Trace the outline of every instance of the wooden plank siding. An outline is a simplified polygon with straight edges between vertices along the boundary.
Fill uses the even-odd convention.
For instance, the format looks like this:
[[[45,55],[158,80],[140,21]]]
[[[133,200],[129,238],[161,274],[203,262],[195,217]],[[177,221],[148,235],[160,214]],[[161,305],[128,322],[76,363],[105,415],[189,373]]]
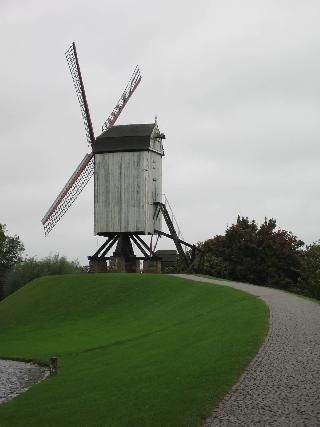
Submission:
[[[97,154],[95,156],[94,229],[94,234],[109,232],[141,232],[145,234],[154,233],[155,228],[161,230],[161,214],[155,223],[153,217],[155,208],[154,201],[161,201],[162,189],[162,156],[152,151],[137,151],[135,152],[117,152]]]

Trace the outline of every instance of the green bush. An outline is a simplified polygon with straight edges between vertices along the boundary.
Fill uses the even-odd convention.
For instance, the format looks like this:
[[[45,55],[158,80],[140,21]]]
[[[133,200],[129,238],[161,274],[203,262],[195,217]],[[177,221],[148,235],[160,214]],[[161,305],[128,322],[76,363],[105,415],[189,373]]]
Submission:
[[[318,241],[308,246],[302,255],[302,261],[301,276],[298,285],[300,291],[309,296],[320,300],[320,242]]]
[[[19,263],[11,270],[7,274],[4,283],[4,294],[7,296],[35,278],[43,276],[54,275],[69,274],[82,272],[83,270],[78,261],[68,261],[66,257],[56,254],[38,260],[37,257],[27,257]]]

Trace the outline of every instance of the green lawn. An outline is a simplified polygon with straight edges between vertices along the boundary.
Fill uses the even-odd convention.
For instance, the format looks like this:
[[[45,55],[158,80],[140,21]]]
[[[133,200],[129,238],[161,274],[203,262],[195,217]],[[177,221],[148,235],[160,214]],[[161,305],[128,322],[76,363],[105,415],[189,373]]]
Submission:
[[[262,342],[267,326],[267,308],[260,299],[230,288],[194,282],[171,276],[146,274],[82,274],[80,275],[54,276],[37,279],[0,303],[0,356],[47,358],[55,354],[59,360],[59,374],[42,382],[14,400],[0,406],[0,425],[25,427],[64,426],[198,426],[236,379]]]

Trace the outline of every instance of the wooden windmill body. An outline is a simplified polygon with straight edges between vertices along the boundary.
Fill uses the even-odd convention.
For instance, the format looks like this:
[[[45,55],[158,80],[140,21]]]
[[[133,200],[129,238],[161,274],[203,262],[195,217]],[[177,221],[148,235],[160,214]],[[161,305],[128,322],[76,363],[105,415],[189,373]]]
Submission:
[[[94,231],[96,235],[103,235],[113,233],[131,233],[144,235],[155,234],[155,230],[161,230],[161,215],[156,216],[156,202],[161,202],[162,190],[162,161],[163,153],[162,140],[163,136],[160,132],[156,123],[150,124],[139,124],[119,126],[114,126],[97,138],[93,150],[95,157],[94,221]]]

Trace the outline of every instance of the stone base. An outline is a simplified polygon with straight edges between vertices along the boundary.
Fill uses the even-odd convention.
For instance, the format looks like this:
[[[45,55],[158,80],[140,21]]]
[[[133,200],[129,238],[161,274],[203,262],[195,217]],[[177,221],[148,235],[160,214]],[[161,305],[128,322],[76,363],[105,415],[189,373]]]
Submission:
[[[121,272],[136,273],[140,271],[140,261],[135,258],[127,259],[123,257],[111,257],[110,260],[109,272]]]
[[[108,266],[106,262],[106,261],[93,260],[89,260],[89,272],[92,273],[104,273],[108,272]]]
[[[146,273],[161,273],[161,260],[144,260],[143,265],[143,272]]]

